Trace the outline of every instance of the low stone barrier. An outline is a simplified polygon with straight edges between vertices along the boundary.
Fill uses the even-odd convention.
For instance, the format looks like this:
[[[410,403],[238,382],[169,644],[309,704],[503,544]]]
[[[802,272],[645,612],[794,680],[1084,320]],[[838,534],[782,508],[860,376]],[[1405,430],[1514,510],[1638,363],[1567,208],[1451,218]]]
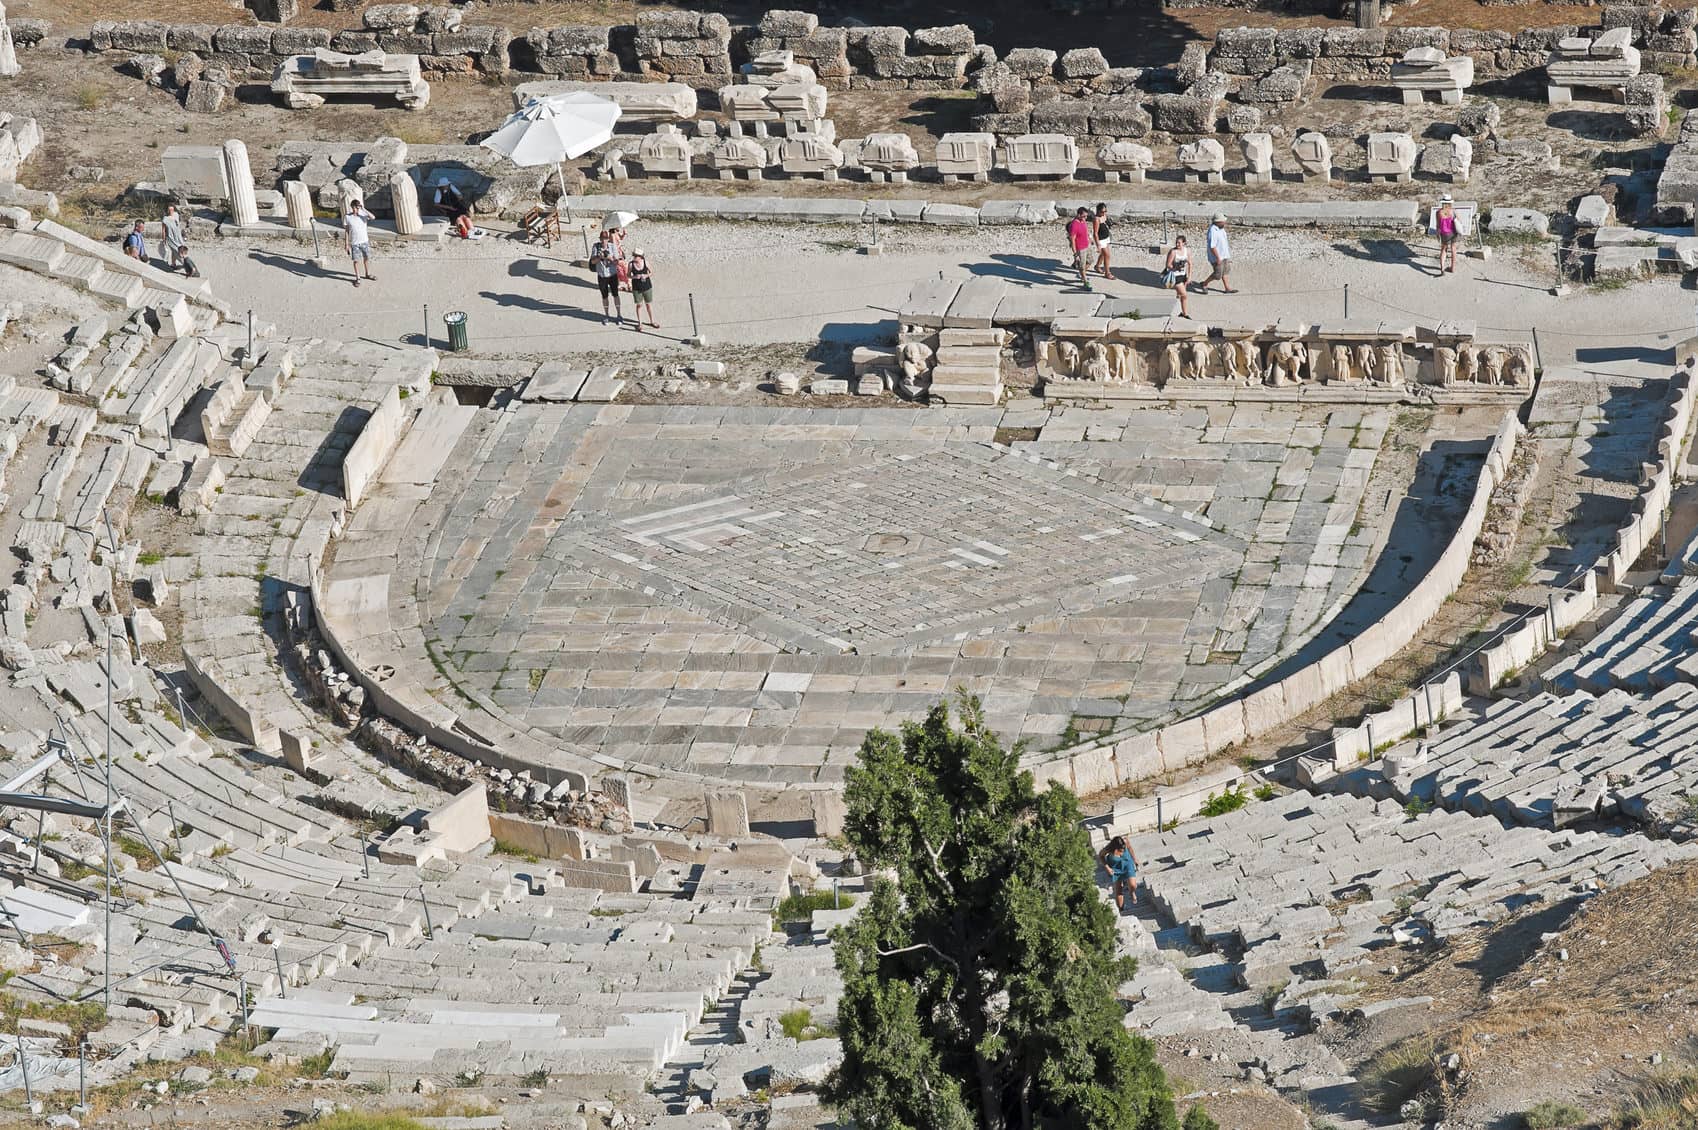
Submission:
[[[1598,585],[1604,592],[1613,591],[1643,554],[1660,536],[1672,496],[1675,477],[1693,420],[1695,391],[1694,368],[1698,361],[1689,355],[1682,366],[1671,378],[1665,421],[1659,433],[1656,450],[1656,462],[1645,466],[1638,495],[1634,502],[1632,516],[1617,532],[1615,547],[1596,567]]]
[[[398,386],[390,386],[372,411],[354,442],[347,451],[342,465],[343,493],[349,507],[357,506],[364,497],[367,489],[395,449],[405,425]]]
[[[1478,651],[1471,662],[1467,680],[1468,694],[1486,696],[1512,675],[1541,656],[1577,624],[1589,617],[1596,608],[1598,595],[1597,574],[1589,571],[1580,580],[1578,587],[1549,594],[1547,607],[1501,635],[1495,643]]]
[[[633,194],[568,195],[560,201],[568,216],[592,221],[611,210],[630,210],[649,219],[709,219],[817,223],[944,223],[968,226],[1043,225],[1070,214],[1087,193],[1081,192],[1076,200],[1056,201],[1012,200],[988,201],[978,209],[918,200],[868,200],[754,196],[639,195]],[[1166,212],[1202,225],[1217,211],[1241,226],[1269,228],[1410,228],[1418,222],[1421,207],[1416,200],[1309,201],[1230,201],[1116,200],[1106,200],[1115,219],[1158,223]]]
[[[1407,644],[1437,612],[1462,583],[1494,489],[1508,469],[1523,426],[1513,414],[1506,419],[1489,448],[1469,506],[1436,564],[1390,611],[1351,640],[1285,678],[1155,730],[1052,752],[1028,754],[1022,761],[1040,787],[1054,779],[1083,795],[1198,764],[1245,740],[1263,735],[1363,678]],[[1441,718],[1460,703],[1460,677],[1451,673],[1432,688],[1422,687],[1411,694],[1407,707],[1394,707],[1375,730],[1373,741],[1382,744]],[[1350,730],[1342,734],[1353,761],[1360,739]],[[1410,724],[1401,734],[1395,731],[1405,719]]]

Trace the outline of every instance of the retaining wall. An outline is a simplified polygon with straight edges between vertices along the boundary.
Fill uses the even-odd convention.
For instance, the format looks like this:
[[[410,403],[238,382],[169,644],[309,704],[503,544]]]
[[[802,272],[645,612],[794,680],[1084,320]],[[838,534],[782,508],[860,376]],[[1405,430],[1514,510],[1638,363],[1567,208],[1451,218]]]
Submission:
[[[1082,795],[1196,765],[1243,741],[1267,733],[1361,679],[1408,644],[1459,587],[1470,563],[1472,548],[1482,528],[1492,492],[1507,472],[1523,427],[1514,415],[1508,417],[1490,445],[1469,505],[1445,549],[1428,573],[1383,617],[1346,643],[1283,679],[1156,730],[1068,749],[1027,755],[1022,762],[1040,785],[1056,779]],[[1443,717],[1460,703],[1460,678],[1453,672],[1429,687],[1420,687],[1374,726],[1373,743],[1384,744]],[[1359,742],[1367,739],[1367,724],[1335,733],[1335,763],[1341,740],[1354,762]]]

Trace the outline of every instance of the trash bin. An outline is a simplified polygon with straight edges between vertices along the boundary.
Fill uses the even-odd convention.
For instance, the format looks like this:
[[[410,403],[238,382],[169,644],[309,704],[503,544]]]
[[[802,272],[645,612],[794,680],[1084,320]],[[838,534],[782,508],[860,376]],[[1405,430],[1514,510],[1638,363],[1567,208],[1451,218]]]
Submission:
[[[450,351],[465,351],[469,349],[468,336],[468,315],[462,311],[451,311],[443,316],[448,332],[448,347]]]

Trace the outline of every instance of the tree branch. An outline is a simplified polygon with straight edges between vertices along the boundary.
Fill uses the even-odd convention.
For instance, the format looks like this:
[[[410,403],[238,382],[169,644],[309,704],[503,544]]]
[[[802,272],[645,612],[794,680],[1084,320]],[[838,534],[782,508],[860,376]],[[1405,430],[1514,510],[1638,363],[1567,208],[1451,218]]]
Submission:
[[[960,967],[957,961],[949,955],[930,943],[923,942],[890,950],[875,950],[878,956],[883,957],[895,956],[923,949],[929,950],[953,966],[959,975]]]

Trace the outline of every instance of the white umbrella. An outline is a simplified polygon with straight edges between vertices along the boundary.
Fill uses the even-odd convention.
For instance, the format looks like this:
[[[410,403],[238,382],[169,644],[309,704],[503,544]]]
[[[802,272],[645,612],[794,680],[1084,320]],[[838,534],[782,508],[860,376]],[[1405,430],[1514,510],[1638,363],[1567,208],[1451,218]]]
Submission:
[[[634,212],[623,210],[616,210],[608,213],[602,218],[600,230],[606,231],[626,228],[638,220],[639,216]]]
[[[563,160],[577,157],[611,140],[614,124],[622,113],[617,103],[587,92],[572,92],[532,100],[512,115],[493,133],[479,144],[506,157],[522,168],[554,164],[564,193],[565,181],[559,165]]]

